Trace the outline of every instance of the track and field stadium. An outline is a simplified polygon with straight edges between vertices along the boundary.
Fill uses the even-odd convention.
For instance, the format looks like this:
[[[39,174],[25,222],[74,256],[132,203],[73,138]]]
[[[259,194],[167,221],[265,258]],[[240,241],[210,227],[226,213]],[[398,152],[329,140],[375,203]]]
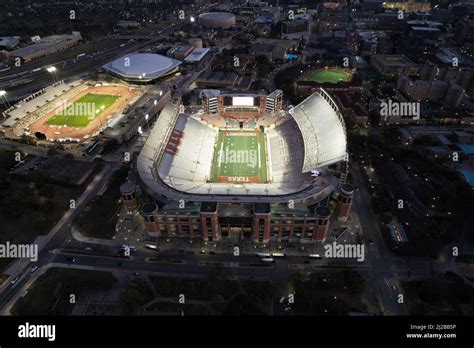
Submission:
[[[129,105],[134,103],[144,92],[143,88],[126,84],[109,83],[78,80],[70,83],[61,82],[39,91],[18,103],[7,112],[8,118],[3,124],[10,136],[30,135],[41,140],[71,140],[80,141],[85,140],[95,135],[125,110]]]

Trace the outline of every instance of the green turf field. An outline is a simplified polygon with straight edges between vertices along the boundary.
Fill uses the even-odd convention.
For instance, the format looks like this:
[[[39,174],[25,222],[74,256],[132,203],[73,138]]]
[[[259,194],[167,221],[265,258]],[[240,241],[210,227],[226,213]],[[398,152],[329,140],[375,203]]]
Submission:
[[[93,119],[101,114],[117,100],[121,97],[119,96],[88,93],[80,98],[72,104],[46,121],[45,124],[50,125],[65,125],[69,127],[81,128],[87,126]]]
[[[263,183],[267,182],[266,151],[263,131],[227,131],[221,130],[218,135],[218,139],[216,145],[211,173],[211,182],[224,182],[243,183],[247,182],[256,183]]]
[[[333,83],[346,82],[351,80],[351,74],[341,69],[336,68],[334,69],[320,69],[313,72],[309,74],[308,79],[315,82],[320,83]]]

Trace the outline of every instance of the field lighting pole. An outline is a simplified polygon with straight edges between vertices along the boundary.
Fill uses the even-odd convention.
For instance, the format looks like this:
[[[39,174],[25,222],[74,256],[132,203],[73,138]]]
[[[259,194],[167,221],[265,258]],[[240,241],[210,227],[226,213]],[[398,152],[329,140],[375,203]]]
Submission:
[[[9,109],[11,106],[6,96],[6,92],[5,90],[1,90],[0,92],[0,96],[3,97],[4,101],[5,99],[6,104],[8,107]]]
[[[51,75],[53,80],[53,83],[56,83],[57,77],[56,73],[57,69],[56,67],[52,66],[53,67],[48,67],[47,70]]]

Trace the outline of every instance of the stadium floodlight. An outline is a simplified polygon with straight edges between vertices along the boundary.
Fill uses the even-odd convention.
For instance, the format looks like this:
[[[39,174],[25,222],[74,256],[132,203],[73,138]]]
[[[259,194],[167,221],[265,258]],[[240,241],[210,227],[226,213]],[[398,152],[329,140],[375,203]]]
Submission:
[[[49,67],[46,70],[51,74],[53,79],[53,83],[56,83],[57,78],[56,74],[57,68],[53,66]]]
[[[7,106],[10,107],[9,101],[8,100],[6,96],[6,94],[7,94],[5,90],[0,90],[0,97],[4,97],[2,98],[4,99]]]

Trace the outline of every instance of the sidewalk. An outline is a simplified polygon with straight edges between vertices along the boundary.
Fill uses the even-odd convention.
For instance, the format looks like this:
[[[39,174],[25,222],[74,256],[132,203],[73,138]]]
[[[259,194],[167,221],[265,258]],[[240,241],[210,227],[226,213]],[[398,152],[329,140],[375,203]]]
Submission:
[[[71,229],[71,233],[74,238],[75,239],[80,242],[87,243],[97,244],[109,246],[119,246],[123,243],[114,240],[95,238],[90,238],[82,235],[79,230],[75,227],[73,226]]]

